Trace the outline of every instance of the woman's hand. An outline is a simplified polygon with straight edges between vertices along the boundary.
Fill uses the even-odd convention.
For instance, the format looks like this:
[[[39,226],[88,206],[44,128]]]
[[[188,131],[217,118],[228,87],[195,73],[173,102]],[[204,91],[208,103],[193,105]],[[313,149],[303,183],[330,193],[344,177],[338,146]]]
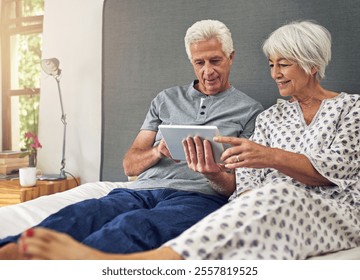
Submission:
[[[287,151],[281,149],[264,146],[243,138],[227,137],[218,136],[214,138],[214,141],[225,144],[229,144],[233,147],[226,149],[221,158],[225,163],[225,168],[232,169],[245,167],[250,168],[273,168],[290,177],[298,181],[311,186],[333,185],[334,184],[321,175],[313,166],[309,159],[305,155]]]
[[[242,167],[255,168],[263,168],[270,167],[272,162],[273,154],[273,149],[269,147],[261,145],[244,138],[218,136],[213,139],[219,143],[228,144],[232,146],[224,151],[221,158],[225,163],[225,167],[231,169]]]

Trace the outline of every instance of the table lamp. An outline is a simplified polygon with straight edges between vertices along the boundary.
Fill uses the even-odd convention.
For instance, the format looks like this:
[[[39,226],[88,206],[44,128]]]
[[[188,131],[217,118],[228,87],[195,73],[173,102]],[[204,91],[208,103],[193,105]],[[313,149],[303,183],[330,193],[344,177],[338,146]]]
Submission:
[[[58,59],[56,58],[52,58],[48,59],[43,59],[41,62],[41,66],[44,72],[49,75],[54,77],[54,78],[57,83],[59,97],[61,108],[61,120],[63,124],[63,139],[62,156],[60,173],[58,174],[45,174],[41,176],[40,176],[39,180],[49,181],[56,180],[61,180],[66,179],[65,170],[65,155],[66,133],[66,116],[64,113],[60,83],[60,79],[61,69],[59,69],[59,65],[60,63]]]

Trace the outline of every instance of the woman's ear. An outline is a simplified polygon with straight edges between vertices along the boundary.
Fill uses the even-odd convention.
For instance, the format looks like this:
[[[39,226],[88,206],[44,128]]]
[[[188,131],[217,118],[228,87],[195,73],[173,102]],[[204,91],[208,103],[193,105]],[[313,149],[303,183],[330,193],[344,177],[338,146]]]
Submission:
[[[316,67],[312,67],[311,70],[311,75],[317,76],[315,75],[318,73],[318,69]]]

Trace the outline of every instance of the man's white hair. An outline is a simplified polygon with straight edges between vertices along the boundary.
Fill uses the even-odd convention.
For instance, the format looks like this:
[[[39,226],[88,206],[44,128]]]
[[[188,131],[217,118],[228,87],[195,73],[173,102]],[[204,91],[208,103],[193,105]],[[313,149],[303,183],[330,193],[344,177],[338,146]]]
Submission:
[[[214,38],[218,39],[222,46],[222,49],[228,59],[234,50],[233,46],[233,42],[230,31],[225,24],[217,20],[208,20],[203,20],[196,22],[190,27],[188,29],[184,38],[186,51],[188,57],[191,62],[191,58],[192,60],[190,49],[191,44],[202,41],[210,40],[210,39]]]

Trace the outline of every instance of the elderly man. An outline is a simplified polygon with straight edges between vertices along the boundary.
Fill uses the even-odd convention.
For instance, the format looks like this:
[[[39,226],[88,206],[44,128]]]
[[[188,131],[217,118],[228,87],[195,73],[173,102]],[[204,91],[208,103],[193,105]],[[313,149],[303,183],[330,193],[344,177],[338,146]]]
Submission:
[[[137,180],[131,185],[131,189],[115,189],[103,198],[87,200],[67,207],[45,219],[39,226],[52,229],[70,234],[73,238],[87,245],[105,252],[116,253],[130,253],[156,248],[165,242],[175,237],[207,215],[224,205],[235,189],[235,175],[224,168],[224,166],[215,162],[209,141],[203,140],[198,137],[186,139],[183,144],[188,161],[179,162],[172,159],[158,128],[162,124],[213,125],[217,126],[221,135],[247,138],[252,134],[256,116],[263,110],[260,104],[232,86],[229,80],[229,76],[234,57],[233,43],[229,29],[221,22],[214,20],[205,20],[194,23],[187,31],[185,38],[186,52],[193,66],[197,79],[189,85],[173,87],[162,91],[154,98],[140,131],[126,155],[123,162],[125,173],[129,176],[137,176]],[[1,241],[0,245],[8,244],[0,248],[0,258],[17,258],[17,236],[7,238]]]

